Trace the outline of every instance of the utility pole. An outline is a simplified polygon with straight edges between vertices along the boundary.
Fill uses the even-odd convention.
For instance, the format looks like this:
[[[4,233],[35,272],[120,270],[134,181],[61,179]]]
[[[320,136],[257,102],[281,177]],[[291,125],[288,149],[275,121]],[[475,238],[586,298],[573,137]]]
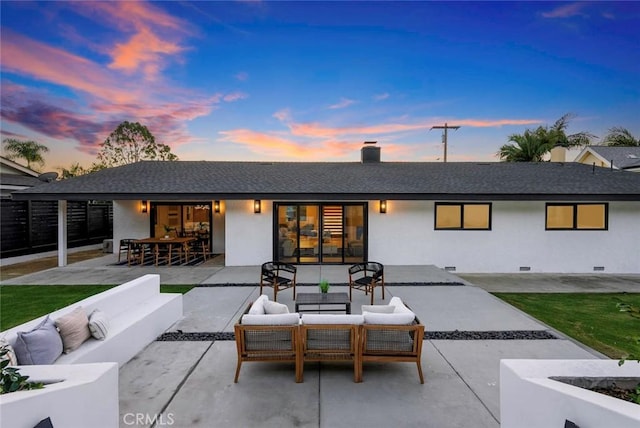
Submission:
[[[446,164],[447,160],[447,133],[448,129],[452,129],[456,130],[460,128],[460,126],[450,126],[446,123],[445,122],[444,126],[432,126],[431,129],[444,129],[443,137],[444,151],[444,161]]]

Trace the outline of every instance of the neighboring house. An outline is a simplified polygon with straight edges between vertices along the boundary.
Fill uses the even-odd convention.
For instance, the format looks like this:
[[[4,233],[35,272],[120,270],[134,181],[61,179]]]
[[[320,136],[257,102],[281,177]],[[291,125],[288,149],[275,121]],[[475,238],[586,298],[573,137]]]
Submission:
[[[43,185],[55,179],[57,173],[47,173],[41,174],[4,157],[0,157],[0,188],[1,192],[0,207],[0,257],[4,258],[55,250],[57,245],[58,209],[57,200],[32,201],[28,200],[14,200],[13,192]],[[101,243],[104,239],[112,237],[112,202],[99,202],[84,200],[71,201],[68,212],[68,243],[70,247]]]
[[[587,146],[576,157],[575,162],[602,167],[631,171],[636,172],[640,172],[640,147],[595,146]]]
[[[11,193],[14,191],[32,187],[42,183],[42,181],[38,179],[39,173],[4,157],[0,157],[0,198],[9,198]]]
[[[417,265],[432,264],[455,272],[593,272],[640,273],[640,174],[573,163],[518,163],[478,162],[456,163],[412,162],[381,162],[379,147],[363,147],[362,162],[140,162],[17,192],[14,198],[36,200],[100,199],[114,201],[114,243],[123,238],[137,238],[162,235],[167,229],[180,233],[198,230],[211,235],[213,253],[224,253],[227,266],[256,265],[272,259],[299,264],[349,264],[367,259],[389,265]]]

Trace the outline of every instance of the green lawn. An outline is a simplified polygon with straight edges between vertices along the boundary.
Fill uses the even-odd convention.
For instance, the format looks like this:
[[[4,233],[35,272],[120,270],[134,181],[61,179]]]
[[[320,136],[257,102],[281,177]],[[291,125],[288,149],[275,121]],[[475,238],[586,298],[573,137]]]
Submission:
[[[116,285],[57,285],[53,286],[31,285],[5,285],[0,287],[0,330],[5,330],[69,305],[97,293],[110,289]],[[161,292],[176,293],[185,293],[194,287],[187,285],[161,285]]]
[[[586,345],[612,358],[620,358],[631,354],[636,356],[640,355],[640,318],[632,316],[629,312],[621,312],[617,306],[618,303],[625,303],[635,308],[640,308],[640,293],[493,293],[494,295],[556,329]]]

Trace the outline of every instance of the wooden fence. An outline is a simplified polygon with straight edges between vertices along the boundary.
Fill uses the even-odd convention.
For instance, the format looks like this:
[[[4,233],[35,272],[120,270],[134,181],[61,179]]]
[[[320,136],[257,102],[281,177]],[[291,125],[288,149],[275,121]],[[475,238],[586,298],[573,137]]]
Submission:
[[[17,201],[2,199],[0,203],[0,257],[3,258],[54,250],[57,248],[57,201]],[[100,243],[105,239],[112,238],[113,232],[113,213],[112,202],[74,201],[69,201],[67,208],[67,232],[68,248]]]

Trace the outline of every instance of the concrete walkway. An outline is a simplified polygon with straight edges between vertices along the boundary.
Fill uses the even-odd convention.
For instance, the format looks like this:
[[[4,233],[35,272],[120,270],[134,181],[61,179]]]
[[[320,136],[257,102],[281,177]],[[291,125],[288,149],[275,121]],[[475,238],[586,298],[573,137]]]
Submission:
[[[603,358],[599,354],[555,332],[556,340],[492,340],[483,337],[482,332],[532,332],[549,331],[548,327],[498,299],[474,283],[478,282],[488,289],[493,283],[491,276],[453,275],[432,266],[386,266],[385,276],[387,284],[384,302],[377,289],[376,304],[386,302],[397,295],[410,305],[430,332],[477,332],[477,340],[425,340],[423,350],[424,385],[420,385],[415,365],[409,363],[365,364],[362,384],[352,383],[352,368],[343,363],[309,363],[304,366],[304,383],[295,384],[292,364],[244,363],[238,384],[233,383],[236,360],[235,341],[225,340],[155,341],[120,370],[120,407],[122,427],[151,425],[129,423],[139,414],[148,420],[158,416],[157,426],[190,427],[462,427],[498,427],[500,418],[499,401],[499,361],[503,358],[547,358],[578,359]],[[184,318],[170,329],[190,333],[229,333],[245,307],[258,296],[259,266],[229,267],[215,266],[152,268],[106,266],[110,256],[105,257],[14,279],[2,284],[96,284],[121,283],[146,273],[159,273],[164,284],[201,284],[184,295]],[[322,278],[335,285],[329,291],[346,291],[346,266],[300,266],[297,280],[302,284],[315,284]],[[640,292],[640,276],[629,276],[619,280],[603,275],[601,291],[612,291],[609,284],[616,283],[623,291]],[[501,279],[500,291],[520,291],[523,277],[528,279],[527,290],[536,289],[534,276],[527,274]],[[561,291],[565,284],[546,274],[537,280],[546,290]],[[361,304],[368,304],[368,298],[360,292],[354,294],[352,313],[360,313]],[[279,301],[294,309],[291,289],[279,294]],[[590,292],[598,282],[589,276],[583,281]],[[580,280],[576,277],[568,291],[579,291]],[[299,286],[298,291],[316,291],[315,286]]]

